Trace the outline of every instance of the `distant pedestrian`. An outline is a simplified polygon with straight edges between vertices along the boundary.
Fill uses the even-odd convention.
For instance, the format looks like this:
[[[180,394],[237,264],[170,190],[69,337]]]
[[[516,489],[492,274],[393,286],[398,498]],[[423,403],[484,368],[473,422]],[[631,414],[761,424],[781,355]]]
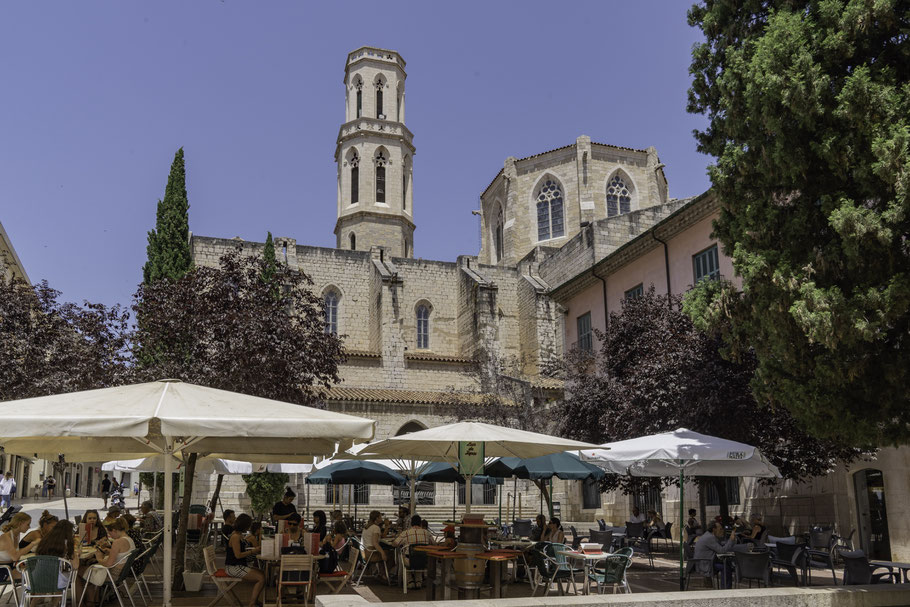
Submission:
[[[56,485],[56,481],[53,476],[49,476],[47,480],[47,487],[48,499],[53,499]]]
[[[101,482],[101,494],[104,501],[103,509],[107,510],[109,497],[110,497],[111,481],[108,474],[105,474],[103,479]]]
[[[0,507],[9,507],[11,503],[11,493],[15,482],[13,479],[11,471],[7,471],[2,479],[0,479]]]
[[[10,505],[13,505],[12,504],[15,499],[17,491],[17,484],[14,477],[13,479],[12,477],[12,484],[10,492]]]

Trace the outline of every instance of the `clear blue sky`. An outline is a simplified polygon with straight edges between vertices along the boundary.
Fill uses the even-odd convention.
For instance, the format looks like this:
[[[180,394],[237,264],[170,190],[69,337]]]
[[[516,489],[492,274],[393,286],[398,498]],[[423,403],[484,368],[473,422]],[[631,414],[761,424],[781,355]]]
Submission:
[[[38,2],[9,0],[0,4],[0,216],[33,282],[45,278],[69,300],[129,303],[146,256],[146,232],[154,226],[156,202],[162,196],[175,150],[185,147],[192,232],[201,235],[264,240],[267,229],[305,244],[333,246],[336,203],[334,145],[344,114],[343,68],[348,51],[366,45],[395,49],[407,60],[407,125],[414,134],[415,255],[443,261],[478,252],[477,197],[510,155],[520,157],[573,143],[577,135],[588,134],[594,141],[639,148],[655,145],[665,165],[672,197],[695,195],[707,189],[707,157],[697,154],[691,132],[704,121],[685,112],[690,50],[700,33],[686,25],[687,1],[455,2],[312,2],[270,1]]]

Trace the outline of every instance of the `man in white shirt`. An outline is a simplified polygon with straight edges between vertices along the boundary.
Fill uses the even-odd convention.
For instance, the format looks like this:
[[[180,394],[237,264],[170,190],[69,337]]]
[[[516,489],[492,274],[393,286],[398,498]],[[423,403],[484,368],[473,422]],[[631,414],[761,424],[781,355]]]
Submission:
[[[640,510],[637,506],[633,506],[632,513],[628,521],[632,523],[645,523],[646,519],[645,515],[641,514]]]
[[[8,471],[0,481],[0,507],[9,507],[11,503],[10,497],[15,483],[13,479],[12,472]]]

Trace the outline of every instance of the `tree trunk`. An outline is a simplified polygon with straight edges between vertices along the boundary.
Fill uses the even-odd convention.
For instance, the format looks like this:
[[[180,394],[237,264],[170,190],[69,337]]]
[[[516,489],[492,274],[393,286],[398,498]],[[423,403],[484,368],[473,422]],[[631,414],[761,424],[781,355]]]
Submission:
[[[220,491],[222,486],[223,474],[218,474],[216,484],[210,503],[210,511],[214,513],[216,509],[220,495]]]
[[[545,500],[549,514],[549,518],[553,517],[552,497],[549,492],[547,486],[546,481],[537,479],[539,480],[533,480],[534,484],[537,486]]]
[[[192,453],[187,460],[184,476],[184,492],[180,510],[174,560],[174,565],[175,568],[172,588],[181,588],[183,585],[183,574],[185,565],[186,543],[189,509],[192,498],[192,491],[195,468],[197,457],[197,453]]]
[[[729,508],[728,497],[726,493],[726,485],[724,477],[712,477],[711,481],[714,485],[718,495],[720,514],[724,523],[727,524],[730,518],[729,513]]]

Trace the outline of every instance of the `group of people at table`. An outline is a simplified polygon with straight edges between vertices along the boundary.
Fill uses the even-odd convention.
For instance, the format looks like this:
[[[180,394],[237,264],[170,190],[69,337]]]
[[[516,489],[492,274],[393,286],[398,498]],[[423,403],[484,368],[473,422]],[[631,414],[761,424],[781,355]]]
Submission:
[[[97,588],[108,580],[107,568],[114,577],[118,575],[130,553],[143,544],[143,535],[155,533],[163,528],[162,518],[153,510],[151,502],[142,504],[140,519],[127,512],[123,512],[117,507],[111,507],[103,520],[95,509],[86,511],[78,526],[68,520],[62,520],[45,510],[40,518],[36,529],[32,529],[32,516],[18,511],[0,531],[0,565],[9,566],[15,576],[19,575],[14,568],[17,562],[32,555],[54,556],[68,561],[77,574],[73,580],[76,596],[80,596],[88,583],[88,600],[97,600]],[[58,589],[68,588],[71,574],[61,571],[58,581]],[[8,569],[0,569],[0,582],[9,575]]]

